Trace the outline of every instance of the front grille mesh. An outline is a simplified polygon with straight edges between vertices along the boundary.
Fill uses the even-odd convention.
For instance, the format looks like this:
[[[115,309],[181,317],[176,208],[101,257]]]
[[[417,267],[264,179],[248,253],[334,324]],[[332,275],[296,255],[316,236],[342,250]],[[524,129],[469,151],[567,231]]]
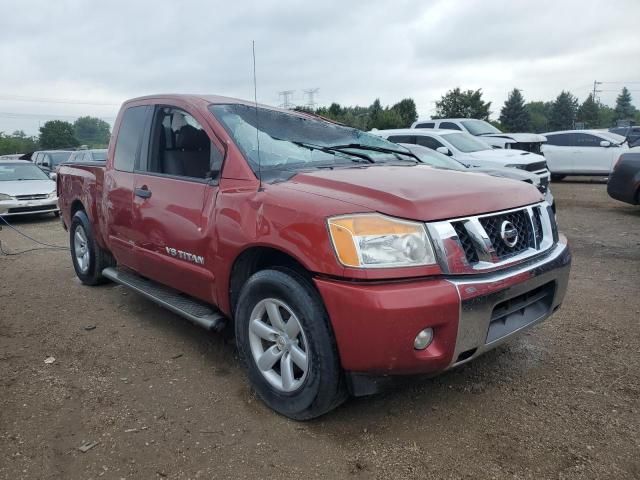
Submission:
[[[479,260],[477,252],[474,246],[470,236],[467,231],[465,227],[464,222],[456,222],[452,224],[464,251],[466,258],[469,263],[477,263]]]
[[[499,259],[501,260],[517,254],[525,250],[530,247],[534,247],[533,238],[533,234],[529,217],[526,210],[517,211],[488,217],[480,218],[480,222],[488,235]],[[518,233],[518,238],[516,244],[512,247],[508,246],[501,237],[501,227],[505,221],[510,223],[514,226]]]

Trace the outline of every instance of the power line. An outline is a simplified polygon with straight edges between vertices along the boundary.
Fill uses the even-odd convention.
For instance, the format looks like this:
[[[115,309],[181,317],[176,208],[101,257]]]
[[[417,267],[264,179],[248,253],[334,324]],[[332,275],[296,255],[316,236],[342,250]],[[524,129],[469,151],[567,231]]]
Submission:
[[[295,105],[291,102],[291,98],[292,98],[295,91],[296,90],[287,90],[283,91],[279,91],[278,94],[282,100],[279,105],[283,108],[288,109],[292,108]]]
[[[319,92],[319,88],[309,88],[311,89],[307,89],[303,90],[304,94],[307,95],[308,99],[306,106],[307,106],[312,109],[314,109],[316,104],[315,99],[315,95]]]
[[[30,113],[6,112],[0,112],[0,117],[4,118],[21,119],[19,118],[30,119],[35,119],[60,118],[76,119],[85,115],[66,115],[52,114]],[[109,116],[96,116],[104,120],[115,120],[115,117]]]

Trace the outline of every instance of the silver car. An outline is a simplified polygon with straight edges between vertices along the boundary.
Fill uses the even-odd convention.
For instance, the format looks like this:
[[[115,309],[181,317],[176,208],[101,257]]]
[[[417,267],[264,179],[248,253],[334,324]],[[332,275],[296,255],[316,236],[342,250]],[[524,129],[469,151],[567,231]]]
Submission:
[[[59,211],[56,184],[45,172],[30,162],[19,160],[1,160],[0,165],[0,216],[8,216],[29,214],[52,213],[57,216]]]

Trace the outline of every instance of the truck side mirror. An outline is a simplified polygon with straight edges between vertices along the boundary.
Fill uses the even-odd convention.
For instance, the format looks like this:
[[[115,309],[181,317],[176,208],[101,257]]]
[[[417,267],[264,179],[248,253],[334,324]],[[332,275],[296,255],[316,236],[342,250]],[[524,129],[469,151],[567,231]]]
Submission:
[[[41,165],[44,167],[50,168],[50,163],[47,161],[43,161]]]
[[[446,147],[442,146],[436,149],[436,151],[440,153],[448,156],[452,156],[452,154],[450,150]]]
[[[606,148],[610,147],[612,143],[606,140],[602,140],[601,142],[600,140],[600,146]]]

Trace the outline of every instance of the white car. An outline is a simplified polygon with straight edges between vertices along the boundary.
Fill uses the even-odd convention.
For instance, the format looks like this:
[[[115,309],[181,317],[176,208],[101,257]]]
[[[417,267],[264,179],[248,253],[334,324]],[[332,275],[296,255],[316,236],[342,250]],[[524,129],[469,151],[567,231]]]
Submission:
[[[486,121],[482,120],[463,118],[458,118],[454,119],[420,120],[413,123],[411,128],[449,129],[463,131],[477,137],[481,137],[485,142],[495,148],[509,149],[509,148],[527,151],[533,153],[540,154],[541,150],[541,146],[546,140],[545,136],[531,133],[504,133]]]
[[[569,130],[546,133],[547,143],[541,148],[546,159],[554,180],[560,180],[567,175],[608,175],[617,159],[628,150],[629,146],[625,143],[626,137],[610,132],[599,130]]]
[[[0,165],[0,216],[8,216],[29,214],[50,213],[59,214],[58,201],[55,182],[51,180],[45,172],[35,165],[28,161],[18,160],[1,160]]]
[[[452,130],[418,129],[396,129],[394,130],[373,130],[371,133],[381,136],[392,142],[401,143],[418,144],[445,154],[466,165],[477,167],[508,167],[521,169],[538,175],[542,185],[548,185],[550,176],[545,160],[543,156],[519,150],[509,149],[494,149],[480,139],[465,132]]]

